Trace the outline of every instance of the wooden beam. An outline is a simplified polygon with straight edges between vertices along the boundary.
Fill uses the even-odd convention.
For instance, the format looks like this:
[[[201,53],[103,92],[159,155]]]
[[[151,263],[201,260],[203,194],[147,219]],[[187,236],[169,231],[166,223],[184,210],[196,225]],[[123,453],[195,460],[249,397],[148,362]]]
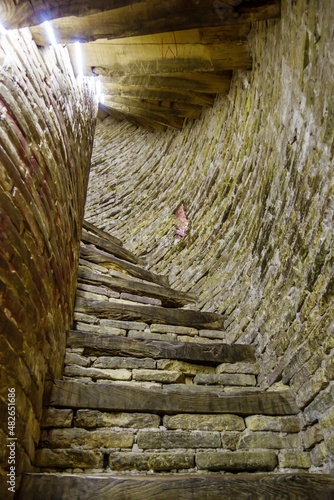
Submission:
[[[162,304],[168,307],[181,307],[190,303],[196,303],[197,298],[195,294],[175,290],[171,288],[153,284],[143,283],[139,281],[134,281],[130,279],[126,279],[116,278],[102,274],[98,274],[79,268],[78,273],[78,280],[83,283],[98,285],[103,285],[107,286],[113,290],[120,292],[128,293],[136,295],[149,297],[161,300]]]
[[[140,358],[147,357],[157,359],[172,359],[186,361],[192,363],[198,363],[202,365],[216,366],[222,363],[255,362],[254,351],[252,346],[236,344],[232,345],[221,343],[207,344],[184,342],[171,341],[167,342],[150,340],[144,341],[125,337],[121,337],[104,334],[87,333],[79,331],[69,331],[67,335],[67,346],[72,347],[84,347],[85,355],[95,355],[98,353],[103,353],[110,356],[128,356]]]
[[[228,27],[234,37],[238,36],[238,30],[243,30],[254,21],[280,17],[280,0],[252,1],[229,0],[228,2],[211,0],[169,0],[165,3],[160,0],[132,1],[118,2],[120,8],[112,10],[117,5],[115,1],[109,2],[111,10],[105,12],[105,7],[108,2],[102,0],[81,2],[67,2],[57,9],[53,8],[48,11],[44,8],[44,12],[38,12],[39,5],[25,20],[14,14],[9,21],[6,11],[1,18],[6,23],[12,27],[23,26],[38,24],[44,20],[43,14],[47,14],[49,20],[58,17],[62,18],[51,22],[59,43],[70,43],[77,40],[86,41],[92,41],[103,38],[110,39],[115,39],[196,28],[217,27]],[[36,42],[41,45],[49,43],[43,29],[36,27],[33,32]],[[93,8],[93,13],[86,17],[72,17],[64,18],[64,16],[75,16],[91,13]],[[32,3],[43,3],[35,0]],[[229,26],[234,26],[233,32]],[[12,4],[10,8],[14,13]]]
[[[84,242],[92,244],[101,249],[111,253],[117,257],[128,261],[137,264],[143,265],[144,261],[133,254],[133,253],[126,249],[105,239],[95,235],[88,233],[83,227],[82,231],[81,240]]]
[[[161,112],[154,112],[141,107],[137,107],[132,105],[127,105],[115,102],[105,97],[104,104],[106,108],[114,109],[117,111],[125,113],[132,116],[148,119],[150,119],[167,126],[178,130],[182,129],[184,122],[184,117],[180,116],[174,116],[166,112],[162,109]]]
[[[94,315],[102,318],[106,318],[135,321],[139,320],[150,324],[156,323],[185,326],[193,327],[199,329],[216,329],[220,330],[224,328],[224,317],[215,313],[204,312],[182,309],[173,309],[135,304],[125,304],[117,301],[113,302],[94,301],[86,299],[77,298],[75,308],[76,311]]]
[[[123,244],[122,240],[112,235],[105,231],[100,229],[93,224],[86,220],[84,220],[83,223],[83,228],[95,234],[100,237],[105,239],[116,245],[122,246]]]
[[[18,500],[53,500],[78,498],[78,492],[85,492],[84,498],[97,498],[103,500],[133,498],[137,500],[147,500],[151,499],[168,500],[174,499],[181,500],[195,499],[200,500],[214,499],[218,500],[235,499],[296,499],[309,499],[328,500],[334,497],[334,477],[328,474],[312,474],[296,472],[285,474],[270,473],[217,474],[189,474],[124,475],[118,476],[86,475],[46,473],[24,474]]]
[[[232,73],[228,71],[220,74],[216,73],[184,73],[148,75],[115,76],[111,78],[105,77],[100,77],[103,88],[105,83],[109,90],[115,89],[116,90],[122,87],[143,87],[152,89],[156,88],[160,89],[162,88],[166,89],[183,90],[193,92],[218,93],[225,93],[229,91]]]
[[[255,392],[219,393],[199,391],[185,385],[182,389],[176,389],[171,386],[162,389],[135,387],[110,384],[98,384],[98,390],[95,384],[88,384],[62,380],[56,380],[53,385],[50,398],[49,405],[57,407],[95,409],[107,411],[144,412],[152,412],[162,414],[193,413],[229,413],[243,416],[256,414],[271,415],[288,415],[297,414],[299,411],[289,391],[277,392]]]
[[[109,267],[108,264],[111,264],[114,269],[121,271],[125,271],[129,274],[133,276],[146,281],[150,281],[159,285],[164,286],[169,286],[169,281],[168,276],[163,276],[155,274],[140,267],[128,262],[118,258],[107,252],[98,249],[92,246],[80,246],[80,254],[83,258],[87,260],[101,265],[106,264],[106,267]]]
[[[147,100],[128,97],[116,96],[108,97],[107,101],[107,106],[113,108],[113,106],[121,105],[123,106],[145,110],[147,112],[152,116],[158,114],[165,116],[187,117],[193,119],[198,119],[200,116],[202,108],[197,106],[181,107],[174,107],[174,102],[168,102],[164,104],[160,101],[157,101],[153,103]]]

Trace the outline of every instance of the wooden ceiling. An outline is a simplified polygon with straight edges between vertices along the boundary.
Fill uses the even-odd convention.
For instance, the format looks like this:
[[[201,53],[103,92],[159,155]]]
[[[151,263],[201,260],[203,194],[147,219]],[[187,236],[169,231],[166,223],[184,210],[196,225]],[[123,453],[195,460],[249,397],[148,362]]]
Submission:
[[[252,63],[247,37],[253,21],[280,17],[280,0],[75,0],[21,0],[19,6],[13,6],[12,0],[2,0],[0,7],[0,19],[7,28],[29,26],[37,44],[42,46],[50,44],[45,29],[40,23],[48,19],[53,28],[58,42],[67,44],[74,68],[76,71],[76,56],[74,42],[81,41],[85,75],[97,77],[101,82],[104,103],[100,105],[100,117],[111,115],[118,119],[127,119],[150,130],[164,130],[168,127],[181,129],[186,119],[198,119],[203,107],[212,106],[217,93],[228,93],[233,70],[242,68],[249,69]]]

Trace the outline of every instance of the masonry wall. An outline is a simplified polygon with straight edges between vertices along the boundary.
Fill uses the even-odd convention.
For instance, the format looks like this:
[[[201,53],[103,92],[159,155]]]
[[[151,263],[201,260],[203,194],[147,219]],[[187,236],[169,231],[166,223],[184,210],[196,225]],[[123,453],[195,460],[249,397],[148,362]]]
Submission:
[[[332,3],[328,0],[291,2],[282,0],[282,20],[255,23],[250,35],[253,57],[253,70],[235,72],[229,95],[217,98],[214,108],[205,111],[199,121],[189,122],[182,132],[150,133],[126,123],[105,119],[98,127],[86,212],[87,219],[127,241],[128,248],[145,257],[154,271],[170,274],[172,286],[197,292],[202,310],[219,312],[225,316],[226,342],[252,343],[256,346],[261,368],[260,383],[265,388],[277,383],[289,385],[305,418],[304,448],[311,451],[312,470],[333,470],[334,437],[331,431],[334,422],[333,403],[334,346],[333,333],[334,258],[333,249],[333,152],[334,110],[332,45],[334,21]],[[183,240],[176,239],[176,211],[183,202],[189,225]]]
[[[39,423],[41,416],[44,381],[61,375],[65,348],[65,333],[71,321],[75,295],[78,251],[91,155],[96,113],[89,84],[85,82],[76,83],[66,50],[61,48],[39,51],[31,38],[29,29],[2,36],[0,43],[0,114],[1,118],[0,135],[0,335],[0,403],[1,413],[0,426],[1,498],[7,498],[8,463],[9,453],[7,437],[16,437],[15,462],[17,477],[24,470],[30,470],[39,436]],[[15,395],[15,429],[7,411],[8,394]]]

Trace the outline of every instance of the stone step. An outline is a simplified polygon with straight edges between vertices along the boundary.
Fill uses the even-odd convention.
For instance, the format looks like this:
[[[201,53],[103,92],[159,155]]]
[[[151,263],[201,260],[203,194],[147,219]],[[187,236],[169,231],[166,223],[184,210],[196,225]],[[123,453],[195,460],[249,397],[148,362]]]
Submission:
[[[134,281],[130,279],[123,279],[101,274],[97,274],[81,268],[79,266],[78,275],[78,282],[83,283],[101,286],[101,285],[106,286],[120,293],[128,293],[143,296],[150,297],[161,300],[163,306],[172,307],[181,307],[187,304],[196,302],[197,298],[195,294],[175,290],[171,288],[164,287],[159,285],[143,283],[139,281]]]
[[[159,285],[169,287],[169,281],[168,276],[163,276],[157,275],[137,265],[116,257],[110,253],[99,249],[90,245],[80,245],[80,254],[82,258],[96,264],[98,264],[108,268],[113,268],[116,270],[124,271],[128,274],[136,278],[155,283]]]
[[[81,241],[94,245],[98,248],[102,250],[106,251],[112,254],[121,259],[128,261],[132,263],[141,265],[145,265],[144,260],[138,257],[128,250],[121,246],[103,237],[98,236],[89,232],[83,227],[81,237]]]
[[[110,411],[141,412],[149,412],[161,414],[196,413],[230,413],[242,416],[258,414],[269,415],[296,415],[299,411],[289,391],[274,392],[253,392],[241,391],[237,393],[220,393],[197,391],[195,386],[184,385],[181,389],[176,389],[171,386],[166,386],[162,389],[152,388],[132,387],[128,385],[104,383],[99,384],[91,383],[83,383],[66,380],[56,380],[50,387],[49,391],[46,395],[46,404],[52,406],[63,408],[84,409],[94,409]]]
[[[116,335],[98,334],[70,330],[67,335],[67,346],[72,348],[76,347],[80,347],[84,348],[84,355],[100,353],[107,355],[128,356],[140,358],[167,359],[171,359],[184,361],[206,365],[218,365],[222,363],[251,362],[255,362],[254,352],[254,348],[248,345],[236,344],[231,345],[222,343],[206,344],[187,342],[170,341],[166,342],[158,340],[139,340],[127,337],[121,337]]]
[[[100,318],[107,318],[119,320],[136,321],[142,321],[148,323],[158,323],[170,325],[188,326],[199,329],[224,330],[224,317],[217,313],[203,312],[191,310],[166,308],[154,306],[129,303],[125,304],[113,302],[98,301],[80,298],[76,298],[75,311],[96,316]]]
[[[112,235],[105,231],[100,229],[95,225],[86,220],[83,220],[83,228],[95,234],[100,237],[105,239],[117,245],[122,246],[123,244],[122,240]]]
[[[259,500],[269,500],[284,499],[326,500],[334,497],[334,478],[328,475],[300,473],[288,474],[267,473],[258,474],[216,475],[195,474],[179,475],[173,474],[153,476],[147,475],[142,476],[106,474],[96,476],[80,474],[25,474],[22,483],[18,497],[19,500],[89,500],[93,499],[98,500],[128,500],[132,499],[141,500],[186,500],[193,499],[200,500],[215,499],[219,500],[228,499],[248,500],[252,498]],[[175,462],[180,458],[176,457]],[[167,455],[164,460],[168,460]]]

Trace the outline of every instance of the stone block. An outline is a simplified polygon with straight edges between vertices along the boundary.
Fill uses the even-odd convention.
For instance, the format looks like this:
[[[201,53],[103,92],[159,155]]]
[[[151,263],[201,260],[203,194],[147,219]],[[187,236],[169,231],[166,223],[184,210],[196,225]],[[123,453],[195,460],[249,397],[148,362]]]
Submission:
[[[253,431],[270,431],[281,432],[294,433],[300,431],[300,421],[298,416],[274,416],[256,415],[246,417],[245,421],[247,428]]]
[[[72,353],[66,352],[64,361],[65,365],[67,365],[71,364],[80,366],[87,367],[90,365],[90,360],[87,358],[76,353]]]
[[[95,468],[102,467],[103,463],[103,454],[98,451],[94,451],[74,449],[53,449],[43,448],[36,451],[35,461],[36,467],[74,468],[72,467],[78,467],[83,469],[90,468]]]
[[[96,333],[113,335],[118,336],[126,336],[126,330],[124,329],[110,327],[106,325],[98,325],[83,323],[79,323],[79,321],[76,325],[76,330],[82,331],[85,332]]]
[[[283,451],[278,454],[279,464],[279,468],[282,469],[288,468],[289,469],[309,469],[311,466],[311,459],[309,453],[296,451],[293,452],[289,451]]]
[[[216,374],[230,373],[234,374],[238,373],[243,374],[252,374],[257,375],[260,371],[260,366],[256,363],[244,363],[238,362],[240,363],[223,363],[217,366],[215,370]]]
[[[190,327],[181,326],[173,325],[155,324],[151,324],[150,327],[150,331],[153,333],[172,333],[180,335],[183,335],[194,336],[198,335],[198,330],[194,328]]]
[[[215,374],[215,368],[210,366],[200,365],[190,363],[182,361],[174,360],[163,359],[157,361],[157,368],[163,370],[174,370],[179,371],[187,375],[193,375],[205,373],[208,374]]]
[[[242,472],[269,471],[275,469],[277,462],[277,458],[275,452],[260,450],[262,451],[251,451],[235,452],[220,450],[222,451],[208,452],[200,452],[196,453],[195,461],[198,468],[207,470],[218,471]]]
[[[326,445],[324,441],[322,441],[322,442],[316,445],[315,446],[310,452],[311,461],[313,466],[318,467],[322,467],[327,461],[329,457],[328,455],[328,451]]]
[[[209,339],[205,337],[200,337],[196,336],[192,337],[188,335],[178,335],[176,339],[177,341],[182,342],[187,342],[205,344],[211,344],[217,342],[219,342],[219,340],[211,339]]]
[[[64,367],[64,375],[71,377],[89,377],[93,380],[99,379],[118,380],[131,380],[131,371],[124,369],[109,369],[87,368],[75,365],[69,365]]]
[[[97,368],[108,368],[112,369],[116,368],[131,369],[136,369],[140,368],[147,369],[154,369],[156,366],[156,361],[150,358],[142,358],[144,359],[125,357],[100,357],[95,360],[92,367]]]
[[[316,395],[323,389],[328,385],[328,381],[325,376],[325,369],[321,367],[301,386],[296,397],[296,402],[298,406],[302,408],[313,400]]]
[[[97,410],[78,410],[75,419],[75,425],[78,427],[90,428],[103,427],[112,427],[135,428],[154,428],[160,426],[160,418],[158,415],[141,413],[117,413],[101,412]]]
[[[167,415],[163,417],[163,425],[168,429],[185,429],[194,430],[217,431],[227,430],[236,431],[241,431],[245,429],[245,425],[244,420],[240,416],[227,414],[216,415],[196,414],[180,414],[169,416]]]
[[[194,432],[188,431],[143,431],[138,431],[137,441],[138,447],[142,449],[159,449],[182,448],[221,448],[221,443],[220,434],[217,432],[195,431]]]
[[[204,374],[196,375],[194,379],[194,383],[200,385],[217,385],[240,386],[256,386],[256,378],[254,375],[236,374],[228,374]]]
[[[330,408],[334,405],[334,382],[331,382],[329,386],[318,394],[310,404],[306,407],[304,411],[304,415],[306,422],[310,423],[314,422],[324,413]]]
[[[314,447],[317,443],[321,442],[324,438],[324,437],[323,433],[319,424],[316,424],[312,426],[307,428],[302,434],[302,439],[304,446],[305,449],[308,450]]]
[[[265,432],[243,433],[224,431],[221,434],[223,448],[234,450],[259,448],[264,449],[295,449],[300,443],[298,434],[290,434],[283,436],[276,432]]]
[[[176,340],[176,334],[169,333],[163,334],[156,333],[152,333],[145,331],[129,330],[127,337],[132,338],[140,340],[157,340],[168,341],[172,341]]]
[[[195,462],[194,457],[194,453],[189,452],[157,453],[124,453],[120,452],[118,453],[111,453],[109,457],[109,465],[112,470],[131,470],[135,469],[140,470],[144,470],[165,471],[177,469],[189,469],[194,467]]]
[[[49,407],[51,408],[44,409],[42,415],[41,426],[42,428],[55,427],[71,427],[73,418],[73,411],[69,409],[60,409]]]
[[[74,316],[73,317],[74,321],[80,322],[82,323],[99,324],[99,318],[95,317],[92,315],[78,312],[74,312]]]
[[[132,376],[133,380],[142,381],[152,381],[164,383],[181,383],[184,379],[184,374],[180,372],[176,371],[151,370],[138,369],[133,369]]]
[[[226,332],[225,331],[217,330],[199,330],[199,336],[201,337],[205,337],[213,339],[219,339],[222,341],[224,341],[226,334]]]
[[[82,428],[70,428],[68,429],[52,429],[48,431],[42,431],[41,438],[41,444],[43,447],[56,448],[98,448],[129,448],[133,446],[134,436],[131,431],[115,431],[105,428],[90,431]]]
[[[149,328],[148,325],[142,322],[128,321],[117,320],[107,319],[100,319],[100,324],[101,326],[105,326],[109,328],[116,328],[128,330],[132,330],[143,331],[148,328]]]

